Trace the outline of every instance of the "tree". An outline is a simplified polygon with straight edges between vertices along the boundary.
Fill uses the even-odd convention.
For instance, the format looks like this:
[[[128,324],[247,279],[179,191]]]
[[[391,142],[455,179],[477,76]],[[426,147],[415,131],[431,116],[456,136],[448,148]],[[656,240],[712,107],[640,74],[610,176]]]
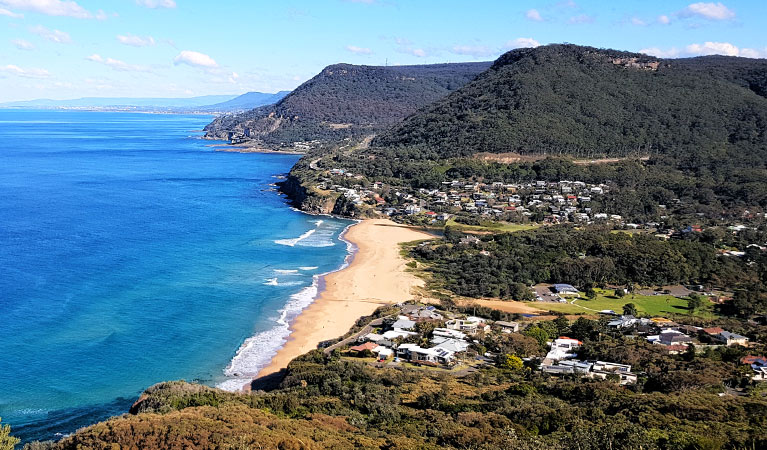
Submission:
[[[570,324],[568,319],[565,316],[561,315],[563,316],[559,316],[553,321],[557,328],[557,333],[558,335],[562,335],[566,334]]]
[[[523,360],[515,355],[509,354],[505,354],[500,356],[499,367],[513,371],[520,371],[524,366]]]
[[[535,339],[538,343],[541,348],[545,348],[547,343],[550,338],[549,334],[541,328],[537,326],[533,326],[525,330],[524,334]]]
[[[597,297],[597,293],[593,287],[590,287],[586,289],[585,294],[588,299],[591,300],[595,299]]]
[[[703,307],[703,300],[701,296],[697,294],[693,293],[688,296],[687,302],[688,310],[693,313]]]
[[[10,435],[11,429],[10,425],[4,425],[0,424],[0,450],[13,450],[16,444],[20,443],[20,439],[14,437]],[[0,417],[0,422],[2,419]]]
[[[624,305],[623,306],[623,314],[629,316],[627,315],[635,316],[637,315],[637,311],[636,306],[632,303],[628,303]]]
[[[623,298],[626,294],[625,295],[625,290],[622,288],[618,288],[614,290],[614,295],[619,298]]]

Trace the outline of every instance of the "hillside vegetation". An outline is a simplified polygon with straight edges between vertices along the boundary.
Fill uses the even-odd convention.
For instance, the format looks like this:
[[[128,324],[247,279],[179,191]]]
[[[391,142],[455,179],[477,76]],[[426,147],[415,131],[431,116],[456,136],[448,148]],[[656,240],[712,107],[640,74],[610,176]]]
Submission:
[[[767,66],[763,61],[738,60],[736,65],[722,64],[703,58],[685,61],[661,60],[645,55],[570,45],[553,45],[539,48],[514,50],[502,56],[473,82],[411,117],[374,140],[373,145],[388,148],[413,147],[423,150],[422,156],[461,157],[483,152],[502,153],[571,155],[576,157],[668,155],[681,159],[705,161],[737,158],[762,165],[767,155],[767,99],[756,94],[763,91],[764,78],[752,78],[751,70],[760,70],[763,75]]]
[[[669,360],[653,345],[607,340],[588,344],[584,351],[595,358],[610,356],[648,369],[644,387],[620,387],[609,381],[556,380],[525,368],[511,370],[488,368],[461,378],[415,369],[376,368],[316,351],[293,361],[279,389],[265,393],[235,394],[181,382],[165,383],[149,389],[127,415],[88,427],[52,446],[56,449],[146,448],[291,449],[328,448],[413,449],[639,449],[760,448],[767,443],[763,437],[765,400],[757,397],[722,397],[715,394],[722,382],[740,377],[733,363],[699,358],[689,362],[681,358]],[[509,337],[509,342],[494,345],[518,347],[521,338],[529,351],[538,352],[535,339]]]
[[[338,64],[329,66],[276,104],[254,109],[245,113],[220,117],[205,128],[207,137],[225,138],[228,131],[240,133],[246,128],[250,129],[255,138],[268,145],[316,140],[337,141],[347,137],[371,133],[398,122],[418,109],[443,97],[467,83],[490,66],[491,62],[385,67]]]

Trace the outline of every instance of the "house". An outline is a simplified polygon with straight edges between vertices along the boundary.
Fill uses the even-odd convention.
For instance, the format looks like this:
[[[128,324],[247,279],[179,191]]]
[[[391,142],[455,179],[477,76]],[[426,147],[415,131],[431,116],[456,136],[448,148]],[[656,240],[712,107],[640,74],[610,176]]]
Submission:
[[[401,330],[389,330],[382,334],[383,338],[387,340],[392,341],[398,338],[405,338],[411,336],[417,335],[417,333],[409,331]]]
[[[515,322],[497,321],[493,324],[500,328],[501,332],[506,333],[519,332],[519,323]]]
[[[440,336],[436,336],[432,338],[431,343],[434,344],[434,348],[437,348],[457,353],[463,352],[467,350],[470,344],[464,340],[458,339],[449,338]]]
[[[576,357],[574,351],[582,345],[582,342],[574,339],[562,336],[550,343],[550,350],[544,359],[544,363],[548,363],[565,359],[570,359]]]
[[[560,295],[579,295],[578,289],[569,284],[564,284],[560,283],[554,285],[553,288],[556,293]]]
[[[454,353],[447,350],[434,348],[426,349],[422,348],[416,344],[402,344],[397,349],[397,356],[410,361],[430,365],[448,365],[453,363],[454,359]]]
[[[391,341],[387,340],[383,335],[373,333],[369,333],[359,338],[359,342],[373,342],[379,345],[391,345]]]
[[[466,334],[457,330],[446,328],[436,328],[432,331],[433,336],[437,336],[455,339],[466,339]]]
[[[394,330],[411,330],[415,328],[416,322],[412,320],[405,316],[398,316],[398,320],[391,325]]]
[[[620,329],[629,328],[633,326],[640,321],[632,315],[624,315],[618,319],[608,322],[607,326],[610,328]]]
[[[688,336],[681,332],[677,330],[671,329],[661,331],[660,335],[654,336],[649,336],[648,341],[659,344],[668,346],[673,345],[684,345],[692,343],[692,339]]]
[[[767,357],[762,356],[758,356],[748,355],[741,358],[741,363],[745,365],[749,365],[753,371],[753,375],[752,379],[755,381],[767,381]]]
[[[620,385],[633,384],[637,383],[637,375],[632,373],[631,372],[631,366],[622,364],[601,361],[597,361],[592,365],[591,378],[598,378],[607,379],[608,376],[613,375],[619,377],[619,381]]]
[[[379,361],[387,360],[389,358],[393,355],[394,351],[391,349],[384,346],[378,346],[372,350],[373,353],[377,355]]]
[[[726,331],[722,331],[722,332],[713,337],[723,343],[727,346],[736,345],[746,346],[749,340],[747,337]]]
[[[359,355],[363,354],[367,352],[373,352],[379,345],[373,342],[367,342],[357,346],[350,347],[349,350],[352,353]]]
[[[471,317],[471,316],[464,319],[455,319],[446,322],[446,328],[461,331],[466,333],[473,334],[479,331],[490,331],[490,326],[486,324],[485,320],[477,317]]]
[[[557,375],[564,374],[579,374],[583,375],[587,374],[591,371],[592,363],[576,360],[567,360],[565,361],[558,361],[553,364],[545,364],[541,366],[542,371],[545,373]]]
[[[422,307],[410,312],[408,315],[410,319],[417,322],[422,321],[434,321],[443,320],[443,315],[435,311],[433,307],[428,307],[424,308]]]
[[[620,385],[633,384],[637,383],[637,375],[631,372],[631,366],[609,362],[597,361],[564,360],[549,364],[544,364],[540,367],[544,373],[555,375],[577,374],[585,377],[605,380],[612,376],[618,378]]]

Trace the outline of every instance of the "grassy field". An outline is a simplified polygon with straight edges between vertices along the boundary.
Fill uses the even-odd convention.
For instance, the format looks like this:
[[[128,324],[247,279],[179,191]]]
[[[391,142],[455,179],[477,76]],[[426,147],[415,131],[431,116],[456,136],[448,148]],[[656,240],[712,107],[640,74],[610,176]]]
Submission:
[[[449,219],[445,225],[448,226],[465,231],[492,232],[507,232],[507,233],[534,229],[540,226],[540,224],[520,224],[504,222],[490,222],[485,225],[468,225],[455,222],[453,219]]]
[[[592,300],[587,300],[583,294],[573,304],[567,303],[534,302],[529,304],[542,309],[566,313],[590,313],[603,310],[612,310],[621,315],[623,306],[628,303],[633,303],[640,314],[655,316],[668,316],[674,314],[681,314],[690,315],[686,299],[682,299],[669,295],[650,295],[628,294],[622,298],[615,297],[611,290],[597,290],[598,296]],[[706,300],[704,308],[695,312],[695,316],[704,317],[714,317],[711,306]]]

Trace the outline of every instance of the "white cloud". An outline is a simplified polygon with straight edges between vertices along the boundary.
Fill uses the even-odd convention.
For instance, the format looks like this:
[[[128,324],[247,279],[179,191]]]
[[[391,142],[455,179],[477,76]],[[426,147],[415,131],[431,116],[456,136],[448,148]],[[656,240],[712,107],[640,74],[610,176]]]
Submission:
[[[210,68],[217,68],[218,64],[208,55],[194,51],[184,50],[179,53],[174,59],[173,61],[175,65],[184,64],[195,67]]]
[[[24,18],[23,14],[21,14],[15,13],[7,9],[1,8],[0,9],[0,16],[4,16],[14,18]]]
[[[660,15],[657,19],[657,21],[661,24],[668,24],[670,23],[670,19],[669,16],[665,15]]]
[[[141,47],[152,46],[156,44],[155,38],[148,36],[144,37],[128,34],[126,35],[117,35],[116,37],[119,42],[123,44],[132,46],[137,47]]]
[[[511,40],[506,43],[503,48],[506,50],[509,50],[519,48],[524,48],[537,47],[541,45],[538,41],[532,38],[516,38],[518,39]]]
[[[569,23],[574,24],[587,24],[592,23],[596,20],[593,17],[586,14],[581,14],[574,16],[570,17],[569,22]]]
[[[750,58],[767,58],[767,47],[760,51],[755,49],[748,48],[744,48],[740,49],[740,56]]]
[[[45,78],[50,76],[50,74],[47,70],[34,68],[29,68],[25,69],[15,65],[7,65],[5,66],[0,66],[0,72],[2,72],[26,78]]]
[[[5,6],[11,8],[36,12],[42,14],[53,16],[63,16],[86,19],[91,18],[95,16],[74,1],[68,0],[0,0],[0,4]]]
[[[738,56],[740,52],[739,48],[730,43],[724,42],[709,42],[711,41],[700,44],[690,44],[685,48],[685,52],[692,55],[715,55],[713,54],[732,56]]]
[[[135,0],[138,5],[153,9],[162,8],[169,8],[167,9],[176,8],[177,5],[174,0]]]
[[[70,35],[68,33],[58,30],[51,30],[41,25],[38,25],[29,29],[31,32],[43,38],[52,42],[64,44],[72,42]]]
[[[33,44],[25,40],[21,39],[15,39],[11,41],[18,49],[23,50],[32,50],[36,47]]]
[[[129,64],[123,61],[110,58],[103,58],[98,54],[94,54],[86,58],[87,60],[103,64],[114,69],[119,71],[136,72],[148,72],[151,70],[149,68],[144,66],[136,65]]]
[[[657,47],[650,47],[639,50],[639,53],[650,55],[662,58],[674,58],[680,56],[680,50],[676,48],[672,48],[664,50]]]
[[[541,15],[538,10],[534,9],[529,9],[531,10],[526,11],[525,16],[528,19],[534,21],[543,21],[543,19]]]
[[[479,57],[492,56],[498,53],[496,50],[483,46],[462,45],[459,45],[452,47],[451,52],[455,54],[463,55],[467,55],[475,57]]]
[[[420,58],[425,57],[428,55],[427,51],[421,48],[417,48],[409,46],[401,46],[395,49],[395,50],[400,53],[412,55]]]
[[[644,20],[638,17],[631,17],[630,21],[633,25],[640,26],[645,26],[649,24]]]
[[[369,48],[365,48],[351,45],[347,45],[346,48],[347,51],[357,54],[366,55],[370,55],[374,52]]]
[[[737,56],[753,58],[763,58],[767,57],[767,48],[761,51],[756,49],[746,48],[740,48],[733,44],[726,42],[716,42],[709,41],[702,43],[694,43],[686,46],[682,49],[674,48],[666,49],[662,49],[655,47],[643,49],[639,52],[663,58],[671,58],[688,56],[703,56],[714,55]]]
[[[720,2],[698,2],[689,5],[678,14],[682,17],[692,17],[696,16],[711,20],[730,20],[735,18],[736,14],[722,3]]]

